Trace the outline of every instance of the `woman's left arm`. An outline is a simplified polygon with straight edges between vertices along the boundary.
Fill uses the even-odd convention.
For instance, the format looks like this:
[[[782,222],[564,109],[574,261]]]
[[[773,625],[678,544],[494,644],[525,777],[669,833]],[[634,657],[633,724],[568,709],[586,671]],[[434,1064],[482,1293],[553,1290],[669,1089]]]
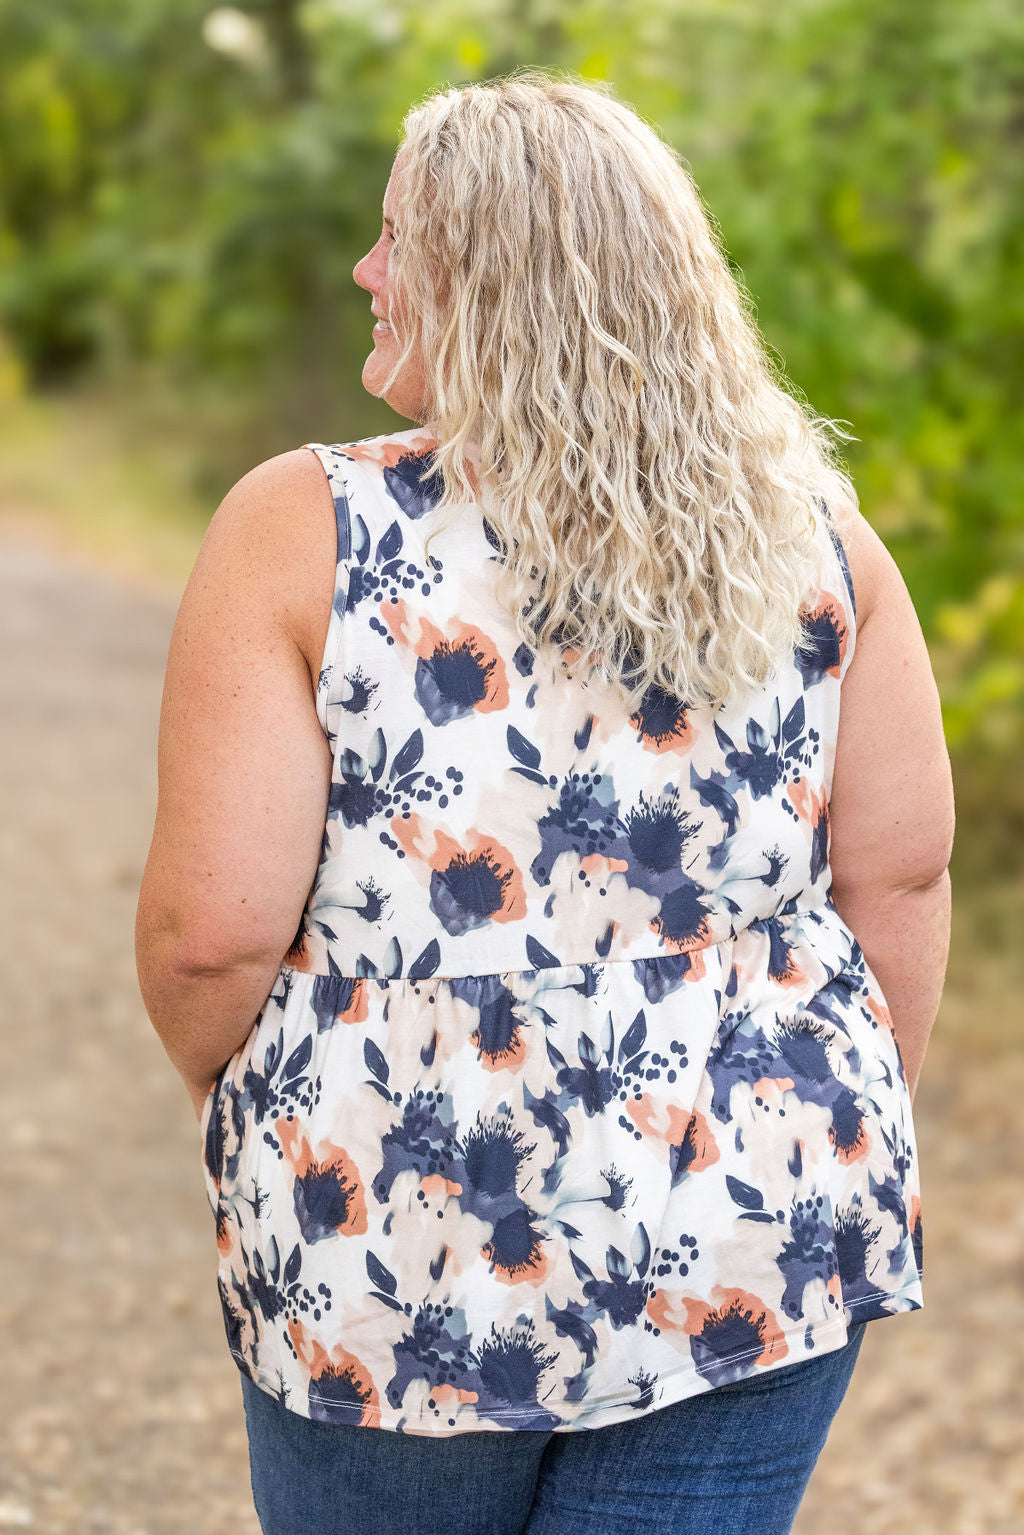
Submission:
[[[141,886],[136,923],[136,954],[140,986],[149,1017],[189,1092],[198,1117],[213,1080],[249,1034],[298,927],[319,860],[331,774],[330,750],[315,711],[315,688],[329,621],[336,566],[336,529],[331,492],[316,456],[298,449],[262,463],[236,484],[221,503],[210,525],[180,606],[170,646],[161,714],[158,756],[159,790],[154,834]]]

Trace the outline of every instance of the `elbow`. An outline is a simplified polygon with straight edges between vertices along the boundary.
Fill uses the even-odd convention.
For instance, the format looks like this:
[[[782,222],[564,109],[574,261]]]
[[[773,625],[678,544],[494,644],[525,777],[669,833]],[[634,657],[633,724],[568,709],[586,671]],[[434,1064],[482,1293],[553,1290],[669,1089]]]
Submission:
[[[926,864],[916,864],[913,868],[901,871],[900,875],[880,876],[875,885],[876,890],[883,896],[922,895],[937,892],[949,886],[951,882],[948,857],[943,860],[937,859]]]
[[[950,873],[947,867],[929,876],[923,875],[911,882],[875,881],[843,886],[834,883],[828,897],[842,920],[860,937],[866,930],[878,935],[883,934],[902,944],[906,941],[907,923],[941,921],[948,924],[952,902]]]
[[[943,890],[951,885],[951,878],[947,860],[946,864],[934,874],[892,887],[895,894],[926,894]]]
[[[908,895],[918,896],[948,890],[951,881],[948,862],[940,867],[936,865],[896,878],[882,870],[855,878],[839,878],[833,870],[830,893],[833,904],[840,908],[845,904],[869,905]]]
[[[264,969],[272,962],[277,963],[283,955],[250,931],[244,932],[213,925],[199,917],[191,917],[177,909],[157,909],[140,903],[136,919],[135,952],[140,981],[148,975],[193,980],[257,967]]]
[[[857,900],[926,893],[949,885],[954,833],[954,818],[951,804],[947,813],[938,806],[926,824],[919,822],[906,832],[897,824],[886,837],[876,833],[868,840],[859,841],[848,833],[837,850],[830,837],[829,862],[833,890],[837,896]]]
[[[183,980],[195,980],[229,973],[244,966],[248,956],[241,956],[226,948],[217,948],[208,944],[185,938],[181,939],[165,939],[160,949],[160,961],[162,969]]]

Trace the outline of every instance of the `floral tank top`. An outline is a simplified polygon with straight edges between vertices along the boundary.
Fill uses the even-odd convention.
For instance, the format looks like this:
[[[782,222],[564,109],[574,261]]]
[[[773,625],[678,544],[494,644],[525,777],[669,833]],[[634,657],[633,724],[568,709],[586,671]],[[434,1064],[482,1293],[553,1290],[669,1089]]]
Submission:
[[[821,519],[821,592],[800,611],[811,645],[733,707],[693,707],[653,689],[631,716],[611,686],[538,661],[495,598],[500,556],[482,505],[470,501],[447,528],[433,515],[440,491],[429,429],[417,428],[342,445],[311,444],[332,486],[339,538],[335,596],[316,702],[334,760],[321,859],[299,931],[250,1034],[211,1087],[202,1115],[202,1169],[216,1224],[219,1290],[229,1348],[240,1370],[296,1414],[319,1421],[433,1435],[502,1429],[566,1431],[602,1426],[844,1345],[849,1325],[922,1306],[920,1184],[908,1089],[886,1001],[855,937],[831,902],[829,801],[842,687],[857,636],[854,594],[841,541]]]

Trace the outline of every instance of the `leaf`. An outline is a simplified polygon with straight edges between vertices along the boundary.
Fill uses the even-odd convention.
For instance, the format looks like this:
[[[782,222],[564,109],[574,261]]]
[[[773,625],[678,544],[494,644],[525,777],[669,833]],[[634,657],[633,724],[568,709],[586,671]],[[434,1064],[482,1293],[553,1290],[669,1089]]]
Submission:
[[[719,745],[724,751],[735,752],[735,744],[730,737],[721,727],[716,718],[713,722],[713,729]]]
[[[743,1219],[767,1223],[774,1223],[775,1218],[771,1213],[761,1210],[745,1211],[738,1218]]]
[[[630,1263],[614,1245],[609,1245],[606,1251],[606,1264],[609,1277],[628,1278],[630,1271]]]
[[[540,751],[519,732],[513,725],[509,724],[505,733],[510,754],[527,768],[535,769],[539,767],[541,759]]]
[[[634,1074],[640,1070],[649,1053],[645,1050],[640,1052],[636,1055],[621,1063],[624,1074]]]
[[[301,1254],[300,1245],[296,1243],[286,1263],[284,1273],[284,1284],[289,1285],[298,1278],[301,1267]]]
[[[446,1244],[441,1250],[436,1259],[432,1260],[429,1265],[429,1269],[432,1280],[436,1283],[440,1278],[445,1266],[449,1250]]]
[[[403,956],[397,936],[392,936],[383,957],[383,968],[385,976],[389,978],[396,978],[401,974]]]
[[[542,774],[531,769],[523,767],[515,767],[510,770],[531,781],[546,787],[548,786],[547,778]]]
[[[365,763],[363,758],[351,748],[344,748],[339,754],[337,761],[337,770],[342,778],[347,779],[361,780],[365,772]]]
[[[763,1195],[756,1189],[731,1175],[726,1174],[726,1182],[729,1193],[735,1203],[748,1210],[763,1210]]]
[[[581,1280],[590,1279],[594,1277],[593,1272],[584,1261],[575,1254],[570,1247],[569,1252],[569,1258],[577,1278]]]
[[[370,536],[365,522],[361,515],[357,513],[354,519],[353,532],[353,557],[355,564],[362,566],[366,564],[369,558],[371,543]]]
[[[364,1041],[364,1059],[368,1068],[377,1080],[387,1084],[389,1076],[389,1066],[382,1052],[372,1039],[368,1038]]]
[[[433,938],[414,961],[409,972],[409,979],[416,981],[427,979],[434,974],[440,962],[440,947],[437,938]]]
[[[772,703],[771,710],[771,723],[768,730],[769,737],[777,747],[780,741],[781,729],[780,722],[781,714],[779,697],[776,695]]]
[[[393,521],[383,534],[378,544],[376,560],[378,565],[395,558],[401,551],[403,544],[403,538],[402,531],[397,521]]]
[[[618,1054],[620,1061],[624,1060],[637,1054],[642,1048],[646,1039],[647,1028],[645,1014],[642,1008],[620,1042]]]
[[[701,804],[716,811],[730,835],[734,832],[739,816],[739,810],[735,797],[712,775],[705,779],[701,778],[691,763],[691,787],[697,791]],[[732,744],[725,736],[725,741],[732,750]]]
[[[387,759],[387,745],[382,731],[379,727],[375,732],[370,744],[369,766],[371,774],[375,782],[379,782]]]
[[[582,751],[586,749],[589,743],[595,716],[589,713],[583,725],[574,733],[574,743],[578,751]]]
[[[550,1063],[557,1068],[565,1067],[566,1063],[565,1058],[554,1043],[549,1039],[545,1039],[546,1050]]]
[[[393,779],[409,773],[421,760],[423,753],[423,739],[421,729],[416,729],[409,737],[395,757],[389,777]]]
[[[379,1082],[374,1080],[370,1080],[365,1083],[373,1088],[389,1103],[393,1102],[391,1093],[386,1087]]]
[[[392,1309],[399,1312],[403,1312],[403,1306],[390,1295],[371,1290],[370,1295],[380,1301]]]
[[[560,961],[531,935],[527,934],[525,941],[526,952],[530,965],[534,969],[554,968],[560,966]]]
[[[644,1224],[640,1221],[633,1237],[631,1247],[631,1254],[635,1268],[641,1277],[645,1274],[650,1260],[651,1252],[651,1244]]]
[[[546,1099],[538,1099],[531,1096],[526,1088],[525,1100],[536,1123],[549,1131],[558,1149],[559,1155],[563,1155],[568,1145],[570,1130],[568,1120],[556,1104]]]
[[[771,744],[770,738],[761,723],[751,716],[747,718],[746,734],[747,742],[751,752],[766,752]]]
[[[289,1080],[298,1076],[304,1069],[310,1060],[312,1052],[312,1035],[307,1035],[293,1051],[285,1064],[282,1075],[284,1080]]]
[[[787,715],[782,727],[782,738],[783,742],[790,745],[795,743],[798,736],[803,732],[805,724],[805,711],[804,698],[801,693]]]
[[[367,1251],[365,1259],[366,1269],[371,1282],[390,1295],[394,1295],[397,1288],[397,1280],[394,1274],[384,1266],[371,1251]]]
[[[583,1357],[582,1363],[585,1370],[593,1365],[597,1348],[597,1338],[594,1328],[580,1316],[566,1308],[561,1310],[549,1309],[547,1319],[554,1324],[557,1335],[570,1338],[580,1350]]]
[[[279,1033],[276,1041],[271,1041],[268,1045],[264,1057],[264,1074],[268,1080],[272,1075],[283,1054],[283,1028]]]

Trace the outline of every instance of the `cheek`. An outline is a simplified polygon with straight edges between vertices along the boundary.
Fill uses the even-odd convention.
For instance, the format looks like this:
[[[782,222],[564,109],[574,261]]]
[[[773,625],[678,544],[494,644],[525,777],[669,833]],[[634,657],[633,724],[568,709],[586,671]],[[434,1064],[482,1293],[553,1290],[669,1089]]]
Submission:
[[[400,287],[391,282],[385,281],[382,295],[385,301],[385,305],[389,307],[396,320],[404,319],[407,312],[406,296]]]

